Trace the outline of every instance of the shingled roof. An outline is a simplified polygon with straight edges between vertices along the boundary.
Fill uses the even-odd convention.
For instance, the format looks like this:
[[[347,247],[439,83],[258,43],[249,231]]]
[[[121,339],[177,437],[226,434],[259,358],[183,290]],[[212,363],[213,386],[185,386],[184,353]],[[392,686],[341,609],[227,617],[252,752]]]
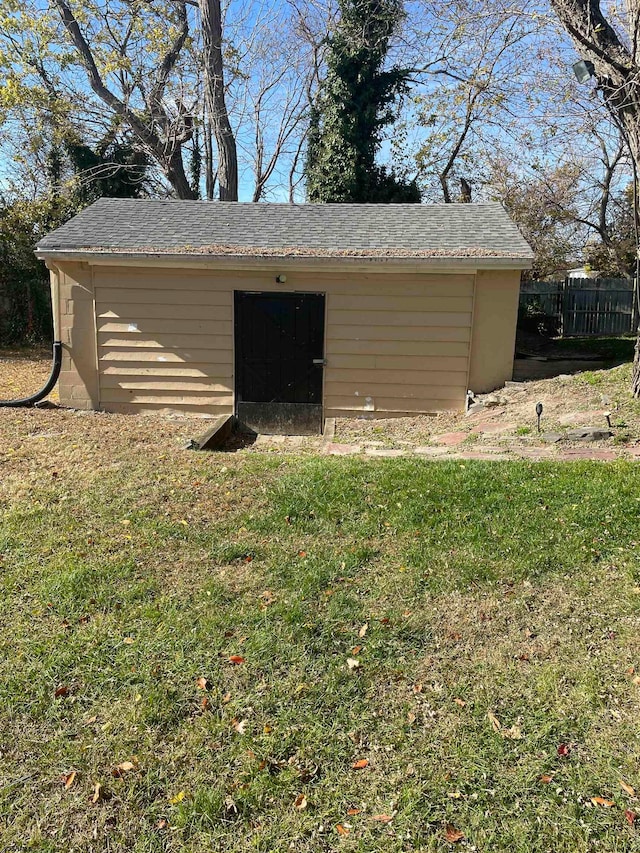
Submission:
[[[450,204],[432,205],[410,204],[289,204],[117,199],[103,198],[42,239],[37,248],[38,253],[65,252],[271,256],[438,258],[508,258],[530,260],[534,253],[500,204]]]

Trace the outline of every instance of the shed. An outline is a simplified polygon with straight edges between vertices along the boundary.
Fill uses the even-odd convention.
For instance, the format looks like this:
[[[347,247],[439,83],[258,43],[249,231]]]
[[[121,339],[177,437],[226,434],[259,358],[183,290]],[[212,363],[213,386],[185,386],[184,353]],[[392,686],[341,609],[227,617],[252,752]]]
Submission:
[[[261,204],[160,200],[101,199],[40,241],[36,251],[51,271],[52,292],[64,349],[59,388],[63,406],[119,412],[156,411],[210,417],[233,413],[256,431],[320,432],[324,417],[392,417],[463,409],[467,390],[490,392],[511,378],[521,269],[531,267],[532,251],[500,204],[384,205],[336,204]]]

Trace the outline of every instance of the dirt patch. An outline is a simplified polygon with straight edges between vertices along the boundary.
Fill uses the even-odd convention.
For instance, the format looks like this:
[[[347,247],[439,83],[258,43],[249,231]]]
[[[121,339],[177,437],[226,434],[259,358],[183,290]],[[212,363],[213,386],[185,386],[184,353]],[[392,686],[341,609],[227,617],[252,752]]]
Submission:
[[[608,427],[607,413],[612,425],[613,439],[588,445],[594,448],[632,449],[640,444],[640,401],[633,399],[629,391],[631,365],[611,369],[584,372],[573,376],[563,376],[538,381],[511,383],[493,395],[485,395],[479,400],[498,402],[497,406],[483,407],[472,413],[442,413],[434,416],[404,417],[372,420],[338,419],[336,426],[336,441],[342,444],[377,445],[389,448],[418,446],[450,447],[452,452],[471,450],[483,453],[485,445],[498,446],[501,450],[546,447],[542,434],[557,431],[563,437],[552,452],[560,453],[568,448],[584,448],[583,444],[566,441],[566,434],[571,427],[579,426]],[[537,431],[536,403],[542,403],[541,434]]]

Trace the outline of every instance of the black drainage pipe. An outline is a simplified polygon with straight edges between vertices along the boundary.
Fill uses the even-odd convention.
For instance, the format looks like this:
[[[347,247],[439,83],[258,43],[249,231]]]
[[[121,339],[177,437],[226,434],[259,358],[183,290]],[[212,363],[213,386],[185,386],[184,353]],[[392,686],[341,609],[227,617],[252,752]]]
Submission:
[[[58,380],[62,363],[62,341],[54,341],[51,373],[45,385],[35,394],[25,398],[13,400],[0,400],[0,407],[30,407],[42,400],[53,390]]]

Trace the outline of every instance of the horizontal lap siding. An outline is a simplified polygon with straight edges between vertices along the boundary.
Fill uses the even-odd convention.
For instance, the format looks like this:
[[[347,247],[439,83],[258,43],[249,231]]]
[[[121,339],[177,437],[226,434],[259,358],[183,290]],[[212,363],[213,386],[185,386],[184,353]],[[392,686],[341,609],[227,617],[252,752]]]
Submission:
[[[144,410],[214,416],[233,412],[233,296],[228,280],[186,272],[161,270],[106,270],[96,272],[96,319],[101,405],[110,411],[131,412]]]
[[[332,294],[328,303],[327,362],[325,405],[327,416],[391,416],[458,409],[465,404],[473,304],[473,276],[387,276],[381,290]]]
[[[453,275],[298,273],[287,270],[287,285],[277,285],[271,273],[103,268],[95,271],[96,316],[101,405],[112,411],[178,411],[198,415],[216,415],[233,411],[233,291],[305,291],[326,293],[326,360],[324,396],[325,416],[386,416],[456,409],[464,405],[471,331],[474,279],[472,275]]]

